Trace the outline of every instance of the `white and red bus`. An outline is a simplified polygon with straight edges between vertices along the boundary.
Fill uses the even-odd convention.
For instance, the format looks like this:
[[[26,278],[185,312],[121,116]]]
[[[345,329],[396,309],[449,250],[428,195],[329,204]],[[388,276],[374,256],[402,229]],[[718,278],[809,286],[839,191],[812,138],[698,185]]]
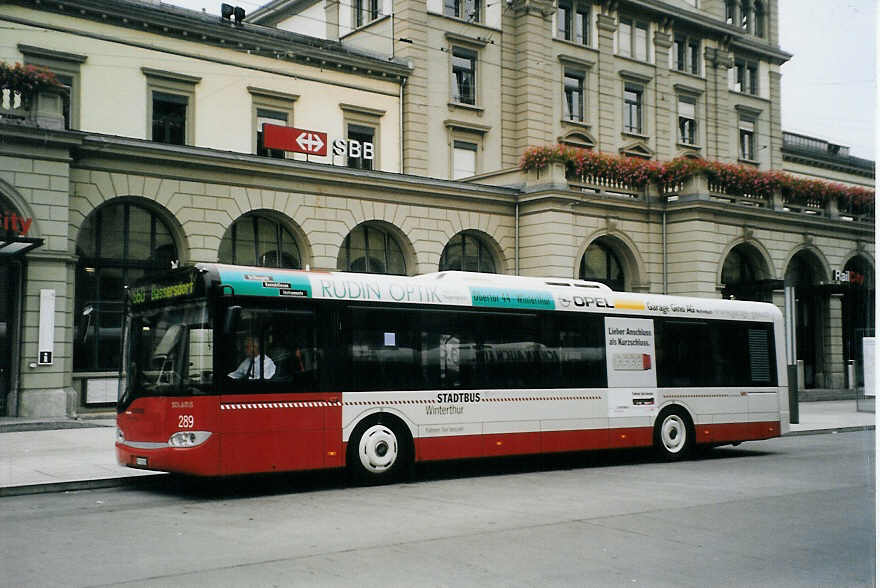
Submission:
[[[787,429],[789,419],[781,312],[771,304],[616,292],[599,283],[448,271],[413,277],[299,271],[211,264],[173,271],[128,290],[116,449],[119,463],[132,467],[208,476],[347,467],[364,482],[393,479],[413,462],[653,446],[669,458],[684,457],[697,447],[777,437]]]

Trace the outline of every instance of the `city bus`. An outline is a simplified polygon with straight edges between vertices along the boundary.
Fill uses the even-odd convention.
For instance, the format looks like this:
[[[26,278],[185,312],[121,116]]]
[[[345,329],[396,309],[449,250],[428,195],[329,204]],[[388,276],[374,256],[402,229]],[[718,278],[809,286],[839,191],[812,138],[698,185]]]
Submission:
[[[684,458],[699,448],[777,437],[787,430],[789,420],[781,311],[771,304],[614,291],[599,282],[448,271],[414,277],[199,264],[145,280],[127,290],[116,442],[117,459],[123,466],[204,476],[218,476],[347,467],[358,481],[371,484],[397,479],[416,462],[653,446],[666,459]]]

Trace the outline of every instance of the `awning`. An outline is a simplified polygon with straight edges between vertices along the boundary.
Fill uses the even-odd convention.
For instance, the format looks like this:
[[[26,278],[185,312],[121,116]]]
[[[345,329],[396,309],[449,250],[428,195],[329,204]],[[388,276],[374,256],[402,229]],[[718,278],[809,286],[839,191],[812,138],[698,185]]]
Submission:
[[[43,239],[38,238],[16,237],[7,236],[0,239],[0,262],[4,261],[8,261],[15,257],[23,255],[27,252],[43,245]]]

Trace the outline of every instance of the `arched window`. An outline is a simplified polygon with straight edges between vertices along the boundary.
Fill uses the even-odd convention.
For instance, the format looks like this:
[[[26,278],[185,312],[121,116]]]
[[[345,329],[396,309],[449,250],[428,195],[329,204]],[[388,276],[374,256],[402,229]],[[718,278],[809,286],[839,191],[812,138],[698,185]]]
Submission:
[[[452,237],[442,252],[439,265],[439,271],[468,271],[475,272],[496,273],[495,264],[492,254],[483,242],[477,237],[471,234],[461,232]]]
[[[590,245],[581,260],[579,274],[580,279],[604,283],[614,290],[622,292],[625,288],[623,266],[615,251],[606,243],[600,239]]]
[[[279,222],[257,213],[249,213],[236,220],[223,237],[218,252],[218,260],[223,263],[279,268],[302,269],[302,259],[299,248],[291,232]]]
[[[78,371],[106,371],[119,369],[120,336],[121,332],[124,288],[134,281],[149,274],[169,270],[173,261],[178,259],[177,247],[167,225],[157,213],[132,202],[121,202],[99,208],[86,219],[81,228],[77,242],[78,261],[75,288],[75,323],[80,323],[84,309],[91,306],[90,327],[84,340],[77,336],[74,347],[74,369]]]
[[[732,249],[725,259],[722,267],[721,280],[724,287],[721,293],[723,298],[727,299],[731,298],[735,299],[768,302],[772,301],[772,289],[779,286],[772,280],[766,279],[768,272],[763,270],[763,265],[760,254],[753,246],[746,244],[740,244]]]
[[[358,226],[349,233],[342,245],[338,259],[337,268],[342,271],[402,275],[406,275],[406,267],[404,258],[400,245],[389,232],[372,224],[365,223]]]

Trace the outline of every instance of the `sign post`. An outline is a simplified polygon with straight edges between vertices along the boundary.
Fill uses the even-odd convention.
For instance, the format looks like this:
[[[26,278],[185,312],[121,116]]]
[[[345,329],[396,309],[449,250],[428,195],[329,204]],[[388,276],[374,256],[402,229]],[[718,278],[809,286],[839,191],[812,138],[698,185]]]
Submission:
[[[786,285],[784,289],[785,302],[784,303],[785,332],[789,397],[790,423],[799,424],[798,383],[796,331],[796,320],[797,316],[796,307],[795,287]]]

